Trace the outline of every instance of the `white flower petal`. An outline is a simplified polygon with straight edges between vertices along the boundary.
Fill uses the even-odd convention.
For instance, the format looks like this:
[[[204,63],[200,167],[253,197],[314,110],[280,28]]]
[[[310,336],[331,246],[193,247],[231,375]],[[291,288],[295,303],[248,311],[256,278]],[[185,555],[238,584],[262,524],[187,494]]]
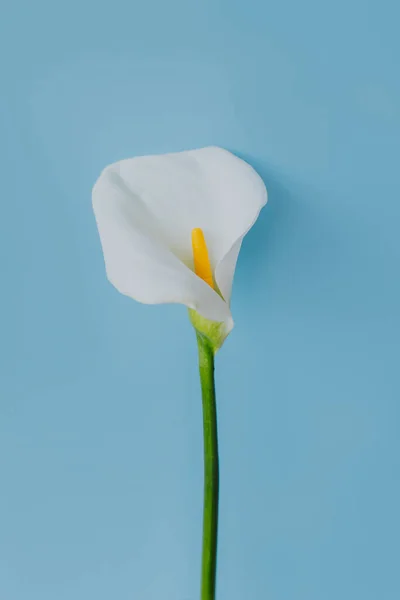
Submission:
[[[267,199],[264,183],[251,166],[228,151],[217,147],[208,147],[201,149],[162,155],[138,157],[121,161],[110,167],[119,173],[126,183],[127,187],[139,195],[144,203],[161,224],[171,248],[184,262],[192,264],[192,252],[190,240],[190,231],[197,226],[203,229],[207,243],[213,268],[223,259],[238,238],[244,235],[255,219]]]
[[[164,303],[181,303],[200,312],[204,316],[212,320],[225,322],[228,328],[232,327],[229,307],[218,294],[173,254],[165,243],[164,234],[157,221],[138,197],[128,190],[120,176],[111,169],[106,169],[95,185],[93,191],[93,205],[104,254],[107,275],[111,283],[122,293],[131,297],[140,302],[151,304]]]
[[[260,210],[267,203],[267,192],[264,185],[264,201],[259,205],[258,209],[254,210],[252,215],[250,210],[248,216],[249,219],[248,224],[242,235],[238,237],[230,249],[217,264],[214,275],[220,290],[226,302],[230,302],[233,280],[238,257],[244,237],[255,223],[259,215]],[[262,201],[262,197],[259,199]]]
[[[261,179],[249,165],[232,154],[220,148],[211,147],[179,153],[141,157],[120,161],[105,169],[93,189],[93,204],[103,249],[108,277],[119,291],[139,301],[151,304],[177,302],[193,308],[208,319],[225,322],[228,330],[233,326],[228,304],[236,262],[242,239],[257,217],[260,210],[267,200],[265,187]],[[197,227],[203,228],[216,281],[226,302],[204,282],[193,273],[193,261],[191,243],[191,230]]]
[[[233,280],[238,257],[241,248],[243,236],[236,240],[232,247],[218,263],[216,266],[214,277],[218,284],[219,289],[223,297],[228,304],[230,302]]]

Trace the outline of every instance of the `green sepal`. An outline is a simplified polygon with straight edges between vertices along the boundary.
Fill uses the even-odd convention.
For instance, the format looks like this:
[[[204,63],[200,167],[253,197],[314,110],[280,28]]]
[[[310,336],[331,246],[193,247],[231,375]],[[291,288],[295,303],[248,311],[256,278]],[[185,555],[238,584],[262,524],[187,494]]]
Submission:
[[[209,320],[201,315],[193,309],[189,309],[189,317],[192,324],[196,331],[207,340],[214,352],[217,352],[222,345],[227,336],[227,329],[225,323]]]

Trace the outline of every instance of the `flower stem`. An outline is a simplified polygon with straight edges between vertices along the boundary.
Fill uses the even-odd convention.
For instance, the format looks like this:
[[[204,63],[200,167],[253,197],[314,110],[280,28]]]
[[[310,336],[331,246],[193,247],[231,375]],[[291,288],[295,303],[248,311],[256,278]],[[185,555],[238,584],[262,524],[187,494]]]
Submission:
[[[202,393],[204,440],[204,496],[203,529],[202,571],[201,584],[201,600],[215,600],[217,553],[219,482],[219,467],[218,444],[216,402],[214,378],[214,351],[210,344],[204,336],[197,332],[197,338],[199,357],[199,367]]]

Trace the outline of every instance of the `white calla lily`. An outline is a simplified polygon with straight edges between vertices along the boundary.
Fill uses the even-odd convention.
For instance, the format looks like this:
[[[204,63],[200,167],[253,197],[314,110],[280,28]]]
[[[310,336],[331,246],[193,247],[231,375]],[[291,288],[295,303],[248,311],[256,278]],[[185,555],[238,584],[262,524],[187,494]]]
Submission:
[[[230,305],[232,283],[237,260],[243,237],[255,222],[261,209],[267,203],[267,193],[263,181],[250,165],[224,149],[215,146],[201,149],[169,154],[138,157],[120,161],[105,168],[93,188],[93,205],[103,250],[107,275],[111,283],[122,293],[140,302],[151,304],[166,303],[182,303],[207,320],[220,323],[220,345],[233,326]],[[216,290],[212,288],[194,272],[191,231],[199,227],[204,233]]]
[[[215,146],[201,149],[164,155],[139,157],[117,162],[107,167],[100,176],[93,189],[93,205],[102,244],[108,278],[120,292],[144,303],[180,303],[188,306],[191,320],[196,330],[202,395],[204,442],[204,495],[201,600],[215,600],[218,526],[219,480],[219,465],[216,398],[214,376],[214,356],[233,326],[230,308],[231,289],[237,260],[243,238],[256,220],[261,209],[267,203],[267,193],[263,182],[250,165],[227,151]]]

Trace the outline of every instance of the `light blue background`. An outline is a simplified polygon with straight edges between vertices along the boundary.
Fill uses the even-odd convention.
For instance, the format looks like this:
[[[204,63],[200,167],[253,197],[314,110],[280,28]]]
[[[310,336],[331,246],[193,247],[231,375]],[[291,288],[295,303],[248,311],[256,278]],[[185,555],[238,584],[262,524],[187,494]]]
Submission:
[[[24,0],[3,7],[1,26],[1,255],[0,596],[1,600],[198,600],[202,489],[201,412],[194,337],[182,307],[146,307],[119,295],[106,280],[90,199],[92,185],[105,164],[137,154],[154,153],[218,144],[243,156],[264,176],[271,200],[243,246],[234,287],[233,311],[237,326],[217,360],[222,478],[218,600],[396,600],[400,597],[399,558],[400,533],[399,338],[400,106],[398,10],[395,0],[282,1],[276,2],[222,0],[84,1]]]

